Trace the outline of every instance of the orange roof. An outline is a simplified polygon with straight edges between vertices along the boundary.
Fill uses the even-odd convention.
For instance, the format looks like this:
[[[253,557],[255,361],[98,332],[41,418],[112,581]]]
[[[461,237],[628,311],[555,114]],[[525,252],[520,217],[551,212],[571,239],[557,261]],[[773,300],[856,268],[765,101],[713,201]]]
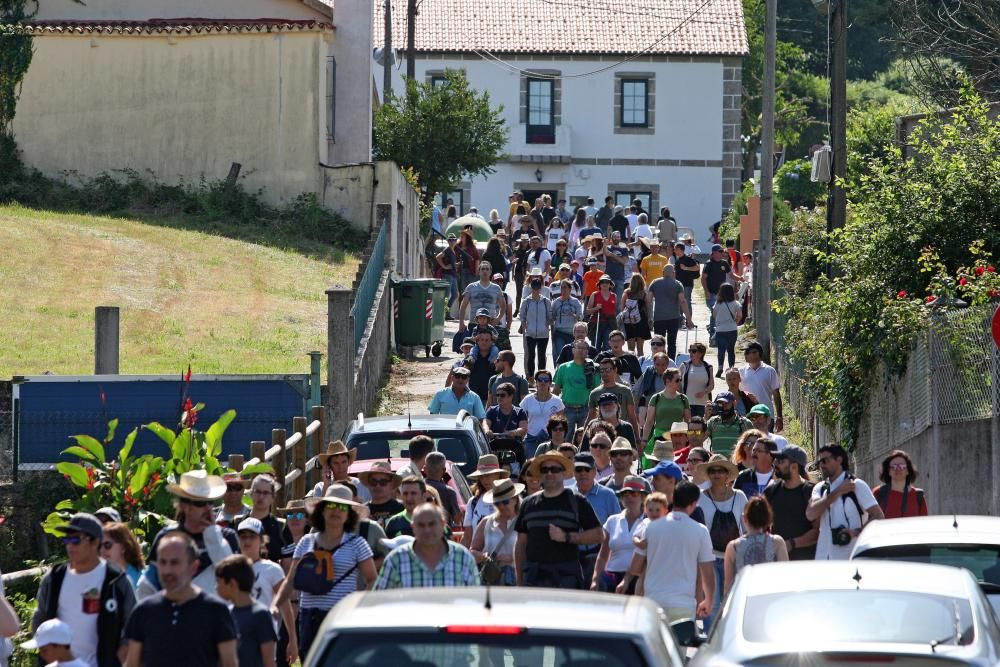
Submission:
[[[634,0],[625,4],[608,0],[420,0],[415,31],[416,51],[426,53],[474,53],[486,50],[492,53],[509,54],[709,55],[743,56],[748,52],[741,0]],[[392,0],[394,48],[404,48],[406,36],[406,0]],[[379,47],[383,41],[383,2],[375,1],[374,43]]]
[[[191,34],[241,32],[275,32],[325,30],[332,29],[332,24],[311,20],[296,20],[272,18],[240,19],[171,18],[173,19],[151,19],[136,21],[53,20],[23,21],[8,27],[15,30],[38,34],[143,34],[186,33]]]

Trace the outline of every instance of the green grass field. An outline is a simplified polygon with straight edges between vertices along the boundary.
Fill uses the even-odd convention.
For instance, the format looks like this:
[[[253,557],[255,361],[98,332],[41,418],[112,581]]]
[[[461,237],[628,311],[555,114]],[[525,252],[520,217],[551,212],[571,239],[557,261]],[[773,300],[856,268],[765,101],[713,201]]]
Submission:
[[[169,222],[152,224],[126,219],[64,214],[12,206],[0,206],[0,378],[50,372],[61,375],[93,373],[94,340],[93,319],[95,306],[121,307],[120,372],[124,374],[178,374],[190,363],[195,373],[275,373],[308,371],[307,351],[326,351],[326,288],[336,283],[350,285],[357,267],[357,258],[318,247],[313,250],[291,242],[284,247],[303,247],[300,253],[172,227]],[[331,264],[314,258],[325,255],[335,258]]]

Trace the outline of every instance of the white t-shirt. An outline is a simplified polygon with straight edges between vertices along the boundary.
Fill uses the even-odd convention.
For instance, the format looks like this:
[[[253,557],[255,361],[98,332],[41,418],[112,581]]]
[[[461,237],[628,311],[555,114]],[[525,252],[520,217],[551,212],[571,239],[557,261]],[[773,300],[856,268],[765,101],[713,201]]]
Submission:
[[[831,528],[843,527],[858,529],[862,527],[862,519],[857,507],[851,498],[845,495],[837,499],[819,519],[819,532],[816,550],[816,560],[848,560],[853,547],[853,542],[843,546],[833,545],[831,537]],[[877,502],[869,486],[862,480],[855,478],[854,492],[862,509],[866,510],[876,505]],[[830,484],[824,483],[815,485],[812,495],[812,500],[818,500],[839,487],[846,480],[846,472],[842,474]]]
[[[638,225],[638,215],[632,213],[625,215],[628,221],[628,228],[630,237],[634,237],[637,225]]]
[[[59,594],[57,617],[72,628],[73,636],[71,651],[76,658],[90,667],[97,667],[97,655],[98,643],[97,622],[100,609],[100,599],[101,589],[105,578],[107,565],[104,560],[100,560],[98,566],[85,574],[78,574],[68,567]]]
[[[634,237],[637,241],[640,238],[645,238],[649,239],[653,238],[653,232],[648,224],[639,224],[635,226]]]
[[[494,512],[494,507],[492,503],[488,503],[482,500],[481,496],[470,498],[466,505],[466,511],[463,523],[463,528],[467,529],[476,527],[482,519]]]
[[[551,227],[546,232],[546,248],[550,253],[554,253],[557,249],[557,241],[566,237],[566,230],[562,228]]]
[[[645,522],[645,518],[635,521],[630,529],[624,511],[608,517],[604,524],[604,529],[608,536],[610,555],[607,563],[606,570],[612,572],[625,572],[628,568],[635,550],[633,539],[636,535],[639,528]]]
[[[535,394],[530,394],[521,401],[520,407],[528,414],[528,435],[537,435],[546,433],[546,427],[548,420],[552,415],[563,411],[565,406],[561,398],[553,394],[545,401],[538,400]]]
[[[687,376],[687,388],[682,390],[689,400],[692,405],[699,405],[703,406],[709,402],[711,398],[708,389],[710,383],[712,379],[709,373],[708,368],[703,362],[701,366],[697,366],[685,364],[681,371],[681,377],[683,383],[685,373]],[[705,394],[700,398],[695,395],[699,392],[705,392]]]
[[[772,396],[773,392],[780,389],[780,383],[776,369],[762,361],[760,365],[756,370],[747,364],[739,368],[743,390],[755,394],[759,402],[768,406],[772,415],[776,417]]]
[[[371,495],[368,489],[358,478],[349,476],[348,480],[354,485],[361,502],[366,503],[371,502]],[[315,486],[310,495],[314,497],[321,497],[324,492],[324,486],[323,482],[318,482]]]
[[[533,249],[528,251],[527,260],[527,266],[529,270],[536,267],[540,268],[544,271],[546,262],[551,262],[551,255],[549,251],[543,247],[539,252],[537,260],[535,258],[535,252]],[[528,279],[526,274],[526,276],[526,282]]]
[[[735,495],[731,498],[720,502],[716,502],[709,496],[707,491],[702,493],[699,498],[698,504],[702,509],[705,519],[705,526],[710,528],[713,522],[717,506],[719,511],[734,513],[741,535],[745,532],[742,516],[743,510],[747,502],[747,497],[741,490],[735,490]],[[716,557],[720,558],[724,557],[724,552],[720,551],[714,551]]]
[[[252,597],[270,610],[274,597],[274,589],[285,577],[282,567],[278,564],[272,561],[261,559],[253,564],[255,580],[252,592]]]
[[[673,511],[663,520],[651,521],[644,531],[647,542],[646,554],[645,595],[653,600],[663,608],[679,608],[694,611],[696,607],[696,591],[698,567],[700,563],[707,563],[715,561],[708,529],[683,512]],[[716,586],[721,586],[721,582],[716,582]]]
[[[60,661],[49,663],[46,667],[87,667],[87,663],[77,659],[67,661]]]

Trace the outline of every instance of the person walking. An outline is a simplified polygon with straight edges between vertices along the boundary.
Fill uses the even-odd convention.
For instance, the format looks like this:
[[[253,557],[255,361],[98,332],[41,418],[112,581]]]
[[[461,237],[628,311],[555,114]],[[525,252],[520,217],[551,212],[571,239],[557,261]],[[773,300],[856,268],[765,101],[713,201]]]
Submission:
[[[598,363],[603,358],[608,357],[614,359],[617,365],[619,378],[621,382],[631,388],[639,379],[642,373],[641,365],[638,357],[627,350],[625,346],[626,342],[626,334],[620,330],[614,330],[609,333],[608,342],[609,349],[598,355],[597,359]]]
[[[735,367],[736,362],[735,353],[735,347],[738,335],[738,326],[742,324],[743,318],[740,306],[736,299],[732,284],[726,283],[719,287],[718,299],[713,310],[713,314],[716,324],[715,338],[718,357],[718,365],[715,377],[721,378],[724,368]],[[729,366],[724,366],[727,356],[729,361]]]
[[[87,667],[87,663],[74,658],[71,648],[73,636],[72,628],[58,619],[50,619],[39,626],[32,639],[20,644],[21,650],[37,650],[39,663],[52,667]],[[0,666],[7,667],[7,658],[13,651],[13,646],[6,637],[17,635],[16,625],[14,630],[0,636]],[[3,600],[4,606],[9,608],[10,604]],[[11,607],[11,612],[16,620],[16,614]]]
[[[435,256],[436,267],[440,274],[441,278],[449,283],[449,294],[446,319],[451,319],[451,312],[456,299],[460,293],[459,284],[459,276],[462,266],[457,245],[457,237],[450,233],[446,236],[447,247]]]
[[[357,454],[357,448],[348,449],[340,439],[328,443],[326,450],[317,457],[318,465],[323,472],[323,480],[315,485],[310,495],[317,496],[322,496],[328,486],[333,483],[351,482],[364,502],[370,501],[371,497],[368,490],[357,477],[352,477],[349,473],[350,466],[355,462]]]
[[[713,405],[713,415],[706,424],[706,434],[712,440],[712,452],[729,458],[743,432],[753,429],[753,424],[747,419],[739,416],[736,412],[736,398],[730,391],[722,391],[715,397]]]
[[[602,525],[611,516],[620,510],[618,499],[613,491],[597,483],[598,473],[598,467],[594,455],[590,452],[578,452],[574,458],[574,490],[587,500],[597,516],[598,522]],[[583,581],[589,583],[592,579],[599,550],[599,543],[580,547],[580,559],[583,570]],[[595,436],[595,440],[606,440],[606,445],[610,448],[611,440],[605,432]]]
[[[100,558],[103,531],[99,519],[88,513],[73,514],[64,529],[63,541],[68,559],[53,566],[43,577],[38,588],[37,605],[31,620],[32,631],[37,633],[43,623],[52,619],[60,619],[70,627],[72,634],[70,649],[76,658],[90,667],[119,667],[122,644],[121,636],[127,620],[136,603],[132,585],[123,570]]]
[[[640,443],[644,443],[644,453],[651,453],[653,445],[662,434],[669,431],[674,422],[688,422],[691,418],[691,407],[688,398],[679,391],[681,381],[680,370],[673,368],[668,368],[664,373],[664,386],[663,390],[652,395],[649,400],[646,412],[645,419],[639,434]]]
[[[652,281],[648,287],[646,296],[648,309],[652,312],[653,330],[657,334],[665,336],[667,341],[667,354],[670,359],[676,359],[676,353],[677,333],[679,329],[682,317],[686,317],[688,322],[692,321],[690,306],[684,295],[683,285],[676,279],[675,268],[669,265],[663,268],[662,277]]]
[[[624,578],[630,564],[635,547],[633,541],[641,521],[645,516],[643,512],[643,504],[651,489],[647,481],[638,476],[628,475],[615,492],[623,509],[607,518],[603,523],[604,535],[596,561],[590,586],[590,590],[614,593]]]
[[[491,490],[494,480],[510,478],[510,472],[500,466],[498,457],[494,454],[487,454],[479,457],[476,470],[466,476],[472,483],[472,497],[466,505],[466,511],[463,523],[463,532],[462,543],[466,548],[470,546],[475,528],[483,518],[492,513],[495,509],[485,498],[486,493]]]
[[[481,399],[478,394],[469,390],[469,379],[472,373],[468,368],[461,366],[452,370],[452,385],[437,391],[428,407],[429,414],[458,414],[461,410],[465,410],[474,417],[481,419],[485,417],[485,410]],[[481,334],[485,337],[489,334]]]
[[[546,427],[551,416],[564,413],[565,406],[561,398],[552,393],[553,374],[547,370],[541,370],[536,372],[534,377],[536,392],[524,398],[520,406],[528,416],[527,434],[524,439],[525,457],[531,458],[539,444],[547,438]]]
[[[591,390],[597,386],[600,381],[591,361],[587,357],[589,346],[585,340],[575,340],[572,345],[573,360],[559,365],[553,378],[553,390],[564,402],[569,431],[567,437],[571,439],[575,437],[576,430],[585,426],[589,409],[589,398]]]
[[[926,516],[928,512],[924,490],[911,486],[917,475],[917,470],[910,457],[905,451],[896,449],[890,452],[882,461],[880,476],[881,484],[874,489],[873,493],[887,519],[917,516]]]
[[[493,481],[493,487],[484,496],[484,501],[489,503],[496,509],[493,513],[483,518],[476,527],[470,550],[480,568],[480,576],[484,584],[510,586],[516,585],[516,575],[514,567],[514,555],[516,540],[515,524],[520,507],[521,495],[526,487],[509,479],[502,479]]]
[[[763,362],[763,348],[757,341],[748,345],[744,352],[746,365],[740,368],[741,382],[744,389],[755,396],[759,404],[763,404],[767,407],[770,414],[774,416],[774,423],[768,430],[779,434],[783,429],[783,405],[780,390],[781,384],[776,370],[771,366]]]
[[[115,635],[116,640],[121,636],[127,643],[126,667],[173,667],[177,665],[233,667],[238,666],[237,647],[238,634],[234,619],[227,605],[215,595],[196,585],[192,578],[198,568],[199,548],[191,534],[174,528],[158,537],[155,564],[163,589],[140,601],[128,616],[124,633]],[[211,571],[213,591],[216,585],[213,566]]]
[[[589,410],[587,418],[588,422],[599,417],[599,404],[606,394],[611,394],[616,398],[622,418],[632,425],[633,433],[639,431],[637,412],[633,395],[630,386],[619,381],[618,374],[618,363],[614,357],[605,354],[599,355],[598,369],[602,383],[590,391],[588,402]]]
[[[515,549],[515,567],[518,586],[583,589],[585,584],[579,549],[580,545],[599,545],[603,537],[603,530],[594,509],[587,500],[574,489],[565,487],[564,479],[573,472],[573,463],[561,454],[549,452],[533,458],[533,473],[539,474],[542,480],[542,491],[526,498],[522,503],[515,526],[518,534]]]
[[[265,528],[259,519],[249,517],[242,520],[237,529],[240,541],[242,556],[249,560],[251,579],[246,591],[267,610],[272,622],[279,627],[283,624],[285,628],[295,628],[296,616],[290,600],[286,600],[280,608],[274,607],[277,613],[271,614],[272,604],[279,592],[286,574],[280,563],[262,558],[264,547]],[[284,644],[286,660],[290,663],[294,661],[298,655],[295,631],[288,632],[288,638]],[[223,563],[241,557],[236,555],[225,558]],[[217,582],[224,578],[216,571]],[[228,598],[220,592],[220,597]]]
[[[548,439],[538,444],[532,457],[548,452],[557,452],[562,445],[572,443],[567,443],[568,423],[564,414],[557,414],[550,417],[546,425],[546,432]],[[522,470],[522,478],[529,464],[527,460],[525,466]],[[540,479],[536,473],[532,478],[537,479],[540,485]]]
[[[271,475],[263,474],[254,477],[250,485],[251,507],[246,516],[259,520],[262,526],[267,559],[275,563],[280,562],[284,541],[284,522],[272,514],[271,510],[276,488],[275,480]]]
[[[488,385],[488,407],[496,406],[496,391],[499,384],[510,383],[515,387],[513,405],[519,405],[530,394],[529,382],[522,376],[513,370],[516,360],[516,356],[512,350],[502,350],[496,357],[494,364],[495,375],[490,378]]]
[[[512,383],[503,382],[496,389],[497,404],[488,409],[485,417],[481,422],[484,435],[491,441],[495,438],[508,439],[523,439],[527,432],[528,424],[528,417],[525,411],[513,403],[516,390]]]
[[[469,282],[461,296],[458,314],[459,332],[466,332],[465,313],[467,308],[471,318],[485,308],[488,319],[487,324],[491,326],[497,326],[506,305],[502,289],[496,284],[492,282],[492,276],[495,272],[493,262],[484,259],[478,263],[478,281]]]
[[[815,486],[805,516],[811,521],[819,520],[819,532],[817,540],[816,560],[848,560],[855,541],[866,523],[884,518],[884,514],[866,482],[853,476],[850,472],[849,458],[845,449],[839,445],[827,444],[817,451],[817,460],[824,482]]]
[[[586,358],[593,360],[598,356],[598,350],[588,341],[588,326],[586,322],[580,321],[573,325],[572,334],[572,340],[562,348],[556,360],[556,369],[557,367],[574,359],[573,348],[573,344],[577,341],[584,341],[587,346],[587,351]]]
[[[238,662],[241,667],[276,667],[276,647],[278,638],[269,608],[253,596],[255,581],[255,573],[248,557],[241,555],[234,555],[226,558],[218,566],[216,572],[218,595],[230,605],[230,609],[237,628],[238,636],[237,652]]]
[[[727,546],[730,542],[740,537],[745,531],[742,521],[742,513],[748,501],[744,493],[733,488],[733,483],[737,475],[736,466],[719,454],[714,454],[704,466],[704,471],[711,484],[702,495],[699,504],[704,514],[705,524],[709,529],[714,558],[715,577],[720,582],[724,581],[724,559]],[[705,619],[706,632],[710,630],[712,623],[718,614],[722,598],[722,590],[721,586],[716,589],[710,613]]]
[[[372,499],[365,504],[364,515],[384,528],[387,520],[405,508],[397,498],[397,492],[402,480],[401,476],[392,470],[391,461],[376,460],[372,462],[368,470],[359,473],[358,478],[369,490]]]
[[[646,282],[641,274],[633,274],[627,290],[623,293],[622,309],[619,317],[629,349],[638,357],[642,357],[644,352],[644,344],[651,336],[649,320],[649,304],[647,299]],[[633,382],[638,378],[632,378]]]
[[[723,247],[716,242],[711,248],[709,260],[703,266],[701,276],[701,283],[705,293],[706,304],[711,314],[709,326],[709,335],[713,340],[716,332],[716,324],[714,309],[721,286],[727,283],[731,272],[729,262],[723,259],[724,255]]]
[[[710,399],[715,387],[711,366],[705,359],[707,349],[703,342],[694,342],[689,347],[688,352],[690,356],[689,360],[681,364],[682,385],[681,390],[691,401],[692,416],[705,417],[705,406]]]
[[[127,524],[119,522],[110,522],[103,525],[103,539],[100,545],[100,556],[110,564],[123,571],[134,589],[138,582],[145,564],[140,543]]]
[[[275,606],[279,608],[289,599],[293,589],[299,591],[299,615],[298,642],[301,660],[307,656],[323,619],[335,604],[357,589],[357,581],[353,574],[358,570],[371,588],[377,576],[373,560],[373,553],[367,541],[354,532],[359,521],[367,513],[364,505],[353,500],[353,493],[342,484],[332,484],[321,498],[306,498],[306,508],[313,531],[302,538],[297,545],[288,574],[275,600]]]
[[[616,329],[617,301],[613,290],[613,280],[604,273],[597,281],[598,290],[591,294],[588,300],[586,311],[588,316],[589,326],[589,336],[596,348],[600,351],[608,348],[608,338],[611,332]]]
[[[743,520],[746,531],[742,536],[730,542],[726,547],[724,559],[724,583],[722,595],[727,595],[731,589],[736,574],[744,567],[761,563],[789,560],[789,554],[783,538],[770,532],[773,520],[773,512],[766,498],[762,496],[756,496],[748,501],[743,511]]]
[[[644,423],[647,403],[654,394],[663,390],[665,385],[665,372],[671,366],[670,361],[665,352],[665,342],[660,336],[658,340],[651,340],[651,346],[654,351],[651,364],[644,368],[640,378],[631,386],[637,407],[637,413],[640,424]]]
[[[530,283],[531,293],[522,303],[519,316],[520,320],[519,332],[524,336],[523,341],[526,355],[525,360],[525,370],[527,378],[534,378],[537,358],[538,368],[545,370],[547,364],[546,353],[552,321],[552,310],[551,303],[548,297],[542,295],[543,280],[541,276],[532,276]]]
[[[552,314],[551,323],[552,353],[554,365],[558,365],[558,359],[563,347],[572,343],[574,326],[583,318],[583,305],[579,300],[572,296],[572,289],[573,283],[569,280],[562,280],[553,282],[551,289],[558,289],[559,296],[551,302],[551,310]]]
[[[512,262],[515,287],[515,306],[513,316],[516,317],[520,309],[525,278],[528,268],[528,255],[531,250],[530,243],[530,236],[524,232],[516,236],[517,240],[517,244],[514,248],[512,256]]]
[[[635,456],[635,450],[633,446],[626,438],[619,436],[614,439],[609,451],[609,455],[613,473],[598,482],[616,493],[622,489],[627,478],[633,475],[633,471]]]
[[[374,586],[374,590],[384,590],[438,587],[475,586],[481,584],[475,558],[465,546],[444,538],[445,519],[440,508],[430,503],[425,503],[414,509],[412,521],[414,540],[394,549],[388,554]]]
[[[762,494],[774,478],[774,464],[778,449],[777,444],[773,439],[765,438],[760,438],[752,445],[751,454],[751,460],[752,466],[738,473],[734,487],[744,493],[748,499]]]
[[[777,453],[775,459],[775,475],[777,479],[764,490],[764,495],[771,505],[773,512],[773,532],[785,539],[790,560],[815,560],[815,547],[819,530],[818,520],[809,520],[806,516],[814,485],[808,478],[807,471],[808,459],[805,451],[798,446],[790,445]]]

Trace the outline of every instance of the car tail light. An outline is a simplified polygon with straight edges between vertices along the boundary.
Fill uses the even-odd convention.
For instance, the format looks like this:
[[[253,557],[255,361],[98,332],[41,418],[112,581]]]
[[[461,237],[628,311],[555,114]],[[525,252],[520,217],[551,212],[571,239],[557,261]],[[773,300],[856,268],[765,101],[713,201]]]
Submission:
[[[449,625],[442,628],[443,631],[450,634],[468,634],[491,635],[516,635],[524,633],[527,629],[523,627],[513,626],[466,625]]]

